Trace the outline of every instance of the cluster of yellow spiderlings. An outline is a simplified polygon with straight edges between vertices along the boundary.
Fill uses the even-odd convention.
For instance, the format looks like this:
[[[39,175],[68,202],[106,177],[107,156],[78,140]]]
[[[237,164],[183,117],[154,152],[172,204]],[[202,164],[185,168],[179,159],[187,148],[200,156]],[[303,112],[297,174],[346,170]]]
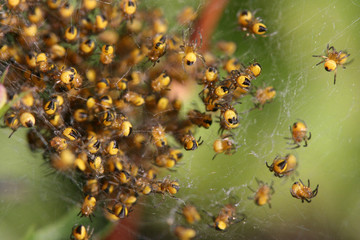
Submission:
[[[231,103],[250,92],[251,82],[262,72],[258,62],[245,67],[232,57],[223,66],[228,73],[227,79],[221,81],[215,63],[215,57],[208,53],[206,58],[198,52],[201,45],[201,34],[199,42],[182,39],[176,35],[167,34],[167,24],[161,12],[157,9],[147,12],[137,10],[137,0],[122,0],[115,3],[84,0],[79,6],[58,0],[49,0],[45,3],[10,0],[1,8],[1,40],[0,57],[2,69],[7,71],[4,83],[9,101],[15,101],[4,117],[5,124],[15,132],[21,126],[29,128],[28,139],[32,149],[44,149],[46,158],[54,169],[78,179],[83,187],[84,198],[79,215],[91,218],[100,202],[106,215],[111,221],[126,217],[139,196],[154,193],[175,195],[179,189],[179,182],[167,178],[160,180],[156,179],[157,167],[172,168],[182,157],[181,151],[168,145],[167,135],[171,135],[184,146],[185,150],[195,150],[202,142],[193,136],[196,127],[209,127],[212,122],[212,114],[202,113],[198,110],[191,110],[184,120],[178,115],[182,104],[179,99],[170,99],[169,90],[172,81],[198,80],[204,87],[200,95],[208,112],[220,111],[220,131],[230,130],[239,126],[238,115]],[[214,144],[214,152],[230,154],[235,145],[228,134]],[[274,89],[256,91],[257,106],[262,106],[274,96]],[[75,226],[72,233],[73,239],[88,239],[91,234],[82,226]],[[187,22],[186,15],[193,21],[195,12],[185,9],[178,21]],[[222,48],[229,51],[233,43],[223,43]],[[21,12],[27,13],[24,18]],[[271,92],[271,98],[266,92]]]
[[[76,4],[59,0],[49,0],[45,2],[9,0],[0,8],[1,38],[0,52],[1,70],[6,72],[4,83],[8,103],[12,102],[11,107],[4,117],[5,124],[15,132],[20,127],[29,128],[28,137],[31,149],[44,149],[46,158],[54,169],[77,180],[82,187],[84,197],[79,215],[91,218],[97,206],[101,206],[106,217],[113,221],[126,217],[140,196],[155,193],[174,195],[180,190],[179,182],[168,178],[156,179],[158,168],[172,169],[182,158],[182,152],[168,141],[170,135],[188,151],[196,149],[204,142],[194,136],[196,129],[200,127],[209,128],[215,115],[220,119],[219,138],[213,144],[214,154],[232,154],[237,148],[231,132],[241,124],[235,105],[244,96],[253,95],[254,107],[249,110],[261,109],[275,98],[276,92],[272,86],[256,88],[253,83],[263,70],[257,61],[245,66],[232,56],[236,50],[236,43],[220,41],[216,47],[228,57],[221,62],[210,52],[200,53],[202,37],[200,33],[197,40],[191,40],[184,33],[168,34],[168,25],[160,9],[145,11],[137,9],[139,2],[135,0],[121,0],[113,2],[86,0]],[[195,109],[190,110],[184,119],[179,113],[183,104],[170,90],[173,81],[180,82],[195,81],[203,87],[199,95],[205,107],[205,112]],[[247,36],[264,35],[267,29],[260,19],[254,17],[255,12],[239,11],[238,24]],[[213,228],[224,231],[231,224],[245,220],[236,212],[236,204],[226,204],[213,219]],[[268,168],[278,177],[289,176],[296,168],[297,164],[295,155],[290,154],[285,157],[276,157]],[[313,191],[300,181],[293,184],[291,195],[309,202],[317,193],[317,188]],[[272,187],[259,181],[260,186],[253,198],[258,206],[270,204],[271,195],[274,191]],[[291,127],[292,139],[297,146],[304,140],[307,145],[307,126],[299,121]],[[329,66],[330,71],[336,69],[336,65],[344,64],[348,55],[327,47],[334,52],[321,57],[330,65],[329,59],[335,59],[335,67]],[[189,225],[198,222],[201,216],[194,206],[186,205],[183,210],[183,214]],[[72,239],[89,239],[93,233],[83,225],[75,225],[72,232]],[[197,233],[191,228],[176,226],[174,233],[180,239],[192,239]],[[178,17],[179,24],[186,24],[196,19],[196,13],[190,8],[186,8]]]
[[[44,155],[54,169],[77,180],[83,189],[83,200],[79,216],[91,218],[97,206],[101,206],[106,217],[114,221],[126,217],[140,196],[155,193],[174,195],[179,191],[179,182],[167,178],[160,180],[155,177],[159,168],[173,168],[182,157],[181,150],[171,146],[167,138],[171,136],[184,146],[184,150],[195,150],[203,142],[193,136],[197,127],[209,128],[212,123],[213,114],[219,113],[221,133],[239,127],[239,117],[233,105],[240,98],[250,93],[252,82],[261,74],[261,65],[255,62],[246,67],[231,56],[237,47],[233,42],[218,42],[219,49],[228,55],[228,59],[220,66],[215,56],[210,53],[200,54],[201,33],[198,40],[188,40],[189,36],[167,33],[168,25],[160,9],[140,11],[136,0],[124,0],[113,2],[100,2],[93,0],[84,0],[79,4],[58,0],[49,0],[45,2],[8,0],[1,8],[1,41],[0,52],[1,68],[6,75],[3,83],[7,92],[7,103],[13,102],[4,117],[4,123],[14,132],[20,127],[29,128],[28,137],[31,149],[44,149]],[[184,119],[179,114],[182,104],[181,100],[170,95],[171,82],[196,81],[204,86],[200,96],[205,106],[206,114],[193,108]],[[237,148],[229,133],[214,142],[215,153],[231,154]],[[261,107],[276,95],[272,86],[252,93],[256,100],[254,109]],[[88,239],[91,235],[85,226],[74,226],[72,234],[73,239]],[[189,23],[195,19],[196,13],[187,7],[178,18],[179,23]],[[225,80],[221,80],[218,67],[222,67],[228,74]]]

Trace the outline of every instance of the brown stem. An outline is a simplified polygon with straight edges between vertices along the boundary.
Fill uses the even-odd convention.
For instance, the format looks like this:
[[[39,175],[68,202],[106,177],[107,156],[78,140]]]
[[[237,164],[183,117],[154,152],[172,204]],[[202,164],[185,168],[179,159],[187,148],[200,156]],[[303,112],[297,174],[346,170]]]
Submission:
[[[202,11],[200,16],[195,24],[193,35],[191,37],[192,40],[197,39],[199,38],[198,34],[201,33],[203,39],[203,43],[201,49],[202,53],[208,50],[210,43],[211,37],[216,28],[225,8],[229,1],[230,0],[208,0],[205,6]]]

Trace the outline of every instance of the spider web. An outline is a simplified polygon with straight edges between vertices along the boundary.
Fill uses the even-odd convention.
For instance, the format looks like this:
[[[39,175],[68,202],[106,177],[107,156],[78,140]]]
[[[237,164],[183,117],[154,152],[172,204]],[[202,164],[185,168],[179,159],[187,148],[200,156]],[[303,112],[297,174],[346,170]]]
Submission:
[[[360,55],[360,15],[360,1],[274,1],[270,4],[266,1],[232,1],[228,5],[216,30],[211,38],[214,44],[219,40],[233,41],[237,43],[236,57],[245,64],[255,59],[261,64],[263,71],[254,84],[259,87],[264,84],[273,86],[277,92],[275,100],[261,109],[242,114],[239,128],[232,133],[239,147],[233,156],[219,155],[213,160],[212,144],[217,137],[218,124],[214,124],[210,129],[198,131],[195,136],[206,140],[196,151],[186,152],[175,172],[163,172],[164,176],[170,175],[172,179],[177,178],[181,188],[175,199],[168,196],[153,196],[140,201],[135,211],[140,212],[140,220],[130,217],[128,221],[140,223],[138,231],[128,230],[135,239],[174,239],[174,225],[187,225],[183,217],[179,214],[185,201],[194,204],[202,214],[202,221],[193,226],[199,239],[355,239],[360,234],[357,222],[360,211],[360,192],[357,184],[360,177],[358,160],[359,155],[360,133],[357,122],[360,116],[359,106],[360,100],[357,61]],[[20,130],[9,140],[9,129],[0,129],[2,151],[0,181],[1,200],[0,215],[0,230],[7,240],[42,229],[35,234],[36,238],[66,239],[68,235],[64,236],[79,219],[76,215],[80,205],[81,197],[75,184],[64,184],[68,180],[49,171],[40,154],[31,153],[27,148],[27,142],[24,138],[25,131]],[[322,65],[314,67],[319,60],[310,56],[323,54],[328,43],[338,50],[347,50],[355,61],[344,70],[338,69],[336,86],[333,85],[333,73],[326,72]],[[257,10],[256,16],[260,16],[268,28],[270,37],[244,38],[244,33],[237,30],[236,13],[241,9]],[[217,215],[222,206],[233,199],[238,203],[237,211],[247,216],[245,223],[232,224],[226,232],[219,232],[210,227],[212,220],[204,211]],[[275,156],[294,153],[300,162],[295,178],[276,178],[268,170],[264,162],[271,163]],[[298,119],[305,120],[313,136],[308,147],[289,151],[284,137],[290,137],[289,126]],[[310,179],[312,188],[319,184],[319,193],[309,205],[291,197],[289,190],[293,182],[299,178],[305,182]],[[267,206],[258,207],[248,198],[254,195],[247,187],[258,188],[255,178],[268,183],[274,182],[275,191],[271,201],[272,209]],[[167,11],[165,15],[170,19],[175,17],[182,7],[188,5],[189,1],[152,1],[149,5],[155,4],[166,9],[180,9],[175,11]],[[247,96],[236,108],[238,112],[244,112],[251,107],[251,97]],[[192,102],[201,107],[198,97],[195,93],[186,109],[193,108]],[[95,219],[94,226],[104,225],[100,212]],[[199,11],[204,1],[192,1],[192,5]],[[172,26],[170,30],[175,31],[185,27]],[[128,228],[120,222],[120,228]]]

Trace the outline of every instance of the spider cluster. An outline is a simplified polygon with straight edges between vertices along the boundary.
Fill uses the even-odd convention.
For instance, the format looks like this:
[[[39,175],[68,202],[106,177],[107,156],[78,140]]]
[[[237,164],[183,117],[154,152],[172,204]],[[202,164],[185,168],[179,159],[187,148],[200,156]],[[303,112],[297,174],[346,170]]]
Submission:
[[[58,173],[75,180],[81,190],[79,216],[91,218],[100,210],[108,220],[113,221],[128,217],[140,197],[156,194],[173,198],[179,192],[181,183],[169,176],[161,179],[156,176],[164,169],[175,171],[179,161],[184,161],[181,146],[187,151],[195,151],[206,140],[196,136],[196,130],[202,127],[208,130],[216,118],[219,123],[218,137],[213,144],[215,154],[233,155],[239,147],[232,131],[241,126],[241,119],[236,106],[248,96],[252,97],[253,107],[246,112],[262,108],[275,99],[276,91],[271,85],[258,88],[254,85],[264,69],[256,60],[244,65],[235,57],[236,43],[223,41],[216,44],[224,57],[220,58],[209,51],[201,51],[202,35],[198,34],[198,40],[191,39],[184,33],[171,33],[162,11],[158,9],[146,10],[137,9],[141,1],[131,0],[122,0],[110,3],[92,0],[83,0],[81,4],[62,0],[36,1],[22,1],[10,0],[1,6],[0,68],[3,72],[3,85],[6,89],[0,89],[3,100],[9,109],[4,116],[4,124],[12,130],[9,137],[20,127],[28,128],[28,138],[31,149],[43,151],[46,162]],[[200,98],[203,104],[200,109],[191,109],[184,116],[180,113],[183,109],[182,99],[174,94],[174,83],[181,84],[189,81],[197,82],[201,87]],[[217,216],[213,217],[213,228],[223,231],[233,224],[245,220],[244,214],[237,214],[237,204],[227,204],[222,207]],[[260,19],[254,17],[255,12],[241,11],[237,18],[241,28],[248,35],[264,35],[267,29]],[[277,157],[269,168],[278,177],[288,176],[296,169],[297,163],[293,154],[283,158]],[[270,204],[271,195],[274,191],[272,186],[259,181],[259,187],[253,198],[258,205]],[[300,181],[294,184],[291,194],[295,197],[308,201],[317,194],[317,187],[313,192]],[[308,142],[306,125],[299,123],[292,127],[292,139],[298,148],[302,141]],[[91,239],[93,231],[82,225],[74,225],[70,238],[78,240]],[[333,61],[341,67],[349,55],[329,47],[325,63]],[[191,227],[173,225],[174,233],[179,239],[190,239],[196,236],[196,231]],[[185,206],[183,215],[189,225],[198,223],[201,218],[195,207]],[[196,19],[196,11],[187,7],[178,17],[179,24],[189,24]]]

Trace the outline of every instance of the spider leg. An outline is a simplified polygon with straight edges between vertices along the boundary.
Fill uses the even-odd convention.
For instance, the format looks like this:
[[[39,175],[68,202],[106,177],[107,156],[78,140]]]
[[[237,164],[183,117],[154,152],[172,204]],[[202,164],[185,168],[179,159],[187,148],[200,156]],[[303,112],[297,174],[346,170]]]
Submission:
[[[286,148],[288,149],[292,150],[290,149],[296,149],[300,147],[301,145],[297,142],[293,144],[296,144],[296,146],[291,148]]]
[[[275,189],[273,187],[274,182],[272,181],[270,185],[270,189],[273,191],[271,191],[271,195],[275,193]]]
[[[182,67],[185,72],[186,72],[185,66],[184,63],[185,55],[182,59]]]
[[[221,137],[223,138],[223,139],[228,137],[233,138],[233,135],[232,134],[228,134]]]
[[[197,48],[198,44],[198,40],[196,38],[193,42],[192,46],[194,50],[194,52]]]
[[[318,189],[319,185],[318,184],[316,188],[312,193],[314,198],[317,194],[318,192]]]
[[[303,185],[304,185],[301,179],[299,179],[300,183]]]
[[[16,129],[12,131],[8,138],[12,138],[10,137],[15,133],[17,129]]]
[[[246,111],[241,112],[240,114],[246,114],[256,109],[260,109],[259,108],[260,105],[258,104],[254,104],[254,107],[253,107]]]
[[[272,166],[271,168],[271,164],[270,167],[266,161],[266,165],[271,171]]]
[[[257,8],[259,9],[255,9],[252,13],[253,16],[255,16],[255,14],[261,9]]]
[[[246,220],[246,215],[244,214],[238,214],[242,216],[242,218],[240,219],[235,220],[233,223],[234,224],[236,224],[245,220]]]
[[[325,56],[321,55],[312,55],[312,57],[318,57],[327,58]]]
[[[201,140],[201,135],[198,140],[198,144],[199,146],[203,144],[204,140]]]
[[[91,229],[90,231],[90,226],[88,226],[88,230],[86,230],[90,233],[88,234],[89,240],[93,234],[94,230],[95,229]]]
[[[342,65],[344,69],[344,65],[345,66],[352,63],[354,60],[355,59],[351,59],[351,60],[343,64]],[[349,53],[349,55],[350,55],[350,54]]]
[[[350,53],[347,54],[338,60],[341,60],[350,56]]]
[[[290,188],[290,192],[293,197],[298,198],[299,198],[294,192],[292,189],[293,188]]]
[[[230,155],[235,154],[237,150],[240,146],[236,146],[234,143],[233,147],[232,145],[228,155]]]
[[[202,35],[199,31],[199,37],[200,41],[199,48],[201,48],[203,43]]]
[[[203,209],[202,210],[203,212],[210,217],[213,218],[214,221],[215,217],[212,213],[211,213]],[[211,227],[212,227],[212,226],[211,225]]]
[[[316,66],[320,65],[321,63],[325,62],[325,59],[315,65]]]
[[[248,186],[249,190],[253,191],[251,192],[257,192],[254,190],[249,186]],[[255,198],[253,197],[249,197],[250,200],[253,200]]]
[[[185,31],[183,30],[182,33],[182,37],[183,43],[185,46]]]
[[[256,198],[254,197],[250,197],[249,195],[248,200],[254,200]],[[255,192],[255,191],[254,190],[254,192]]]
[[[259,186],[260,185],[264,185],[264,182],[263,181],[256,178],[255,178]]]
[[[285,174],[280,177],[286,176],[284,175],[287,174],[295,170],[293,167],[292,169],[290,169],[282,173],[283,174]]]
[[[336,77],[337,69],[335,69],[334,74],[334,86],[336,83]]]
[[[196,53],[197,57],[199,57],[202,62],[205,68],[206,67],[207,67],[205,59],[201,54]]]

